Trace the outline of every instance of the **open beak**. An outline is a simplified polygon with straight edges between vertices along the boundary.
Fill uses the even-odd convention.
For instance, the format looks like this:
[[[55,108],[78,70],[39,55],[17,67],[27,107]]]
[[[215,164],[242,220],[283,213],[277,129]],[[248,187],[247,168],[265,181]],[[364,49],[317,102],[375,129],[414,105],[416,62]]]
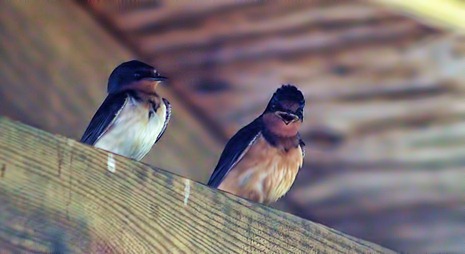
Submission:
[[[299,120],[299,117],[296,115],[291,113],[279,111],[275,112],[275,114],[287,125],[291,123]]]

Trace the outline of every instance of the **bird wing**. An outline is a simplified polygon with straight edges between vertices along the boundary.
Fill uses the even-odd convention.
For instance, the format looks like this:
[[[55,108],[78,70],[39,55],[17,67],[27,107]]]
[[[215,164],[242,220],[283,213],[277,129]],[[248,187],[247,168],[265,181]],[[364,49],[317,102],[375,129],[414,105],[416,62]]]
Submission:
[[[164,133],[166,129],[171,116],[171,105],[167,99],[163,98],[162,99],[162,100],[166,107],[166,114],[164,123],[163,127],[156,140],[155,143],[161,138]]]
[[[301,150],[302,154],[302,158],[306,157],[305,156],[305,145],[306,145],[304,141],[301,139],[300,134],[299,135],[299,143]]]
[[[93,117],[82,137],[80,142],[90,145],[94,145],[100,138],[111,126],[117,118],[119,114],[127,102],[127,96],[124,92],[119,94],[109,94],[106,98]]]
[[[247,152],[250,147],[261,133],[262,125],[261,116],[251,123],[238,131],[228,142],[220,157],[219,161],[210,178],[208,182],[209,186],[217,188],[221,183],[230,170],[238,163]]]

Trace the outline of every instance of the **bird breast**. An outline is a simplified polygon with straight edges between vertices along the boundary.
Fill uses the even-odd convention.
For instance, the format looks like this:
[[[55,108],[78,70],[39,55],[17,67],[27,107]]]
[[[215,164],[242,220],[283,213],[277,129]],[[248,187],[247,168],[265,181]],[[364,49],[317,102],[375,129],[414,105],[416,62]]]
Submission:
[[[162,130],[166,116],[166,107],[164,103],[161,103],[156,112],[150,113],[153,109],[152,105],[146,101],[137,100],[130,96],[128,96],[127,100],[117,118],[115,121],[105,134],[96,142],[95,146],[136,160],[141,160],[150,150]]]
[[[287,151],[271,145],[267,142],[263,136],[259,136],[255,142],[235,167],[229,172],[224,181],[220,184],[219,189],[223,190],[254,201],[264,203],[270,203],[275,201],[284,195],[291,187],[299,170],[303,163],[303,157],[300,145]]]

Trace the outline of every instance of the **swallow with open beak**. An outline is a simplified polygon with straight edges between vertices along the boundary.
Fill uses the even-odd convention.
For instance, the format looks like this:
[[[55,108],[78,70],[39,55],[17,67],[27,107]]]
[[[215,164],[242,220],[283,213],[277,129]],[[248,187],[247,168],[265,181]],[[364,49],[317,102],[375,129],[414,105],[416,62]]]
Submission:
[[[86,144],[137,160],[141,160],[150,150],[153,145],[160,139],[166,129],[171,113],[171,107],[169,101],[160,97],[156,90],[159,83],[168,79],[160,75],[154,67],[140,61],[132,60],[121,64],[115,68],[109,77],[107,91],[108,95],[92,119],[80,141]]]
[[[252,122],[238,131],[228,142],[210,179],[208,185],[256,202],[268,204],[274,202],[288,192],[292,185],[299,170],[303,166],[304,150],[304,143],[300,137],[299,130],[303,120],[303,110],[306,102],[303,95],[294,85],[282,85],[273,95],[264,112]]]

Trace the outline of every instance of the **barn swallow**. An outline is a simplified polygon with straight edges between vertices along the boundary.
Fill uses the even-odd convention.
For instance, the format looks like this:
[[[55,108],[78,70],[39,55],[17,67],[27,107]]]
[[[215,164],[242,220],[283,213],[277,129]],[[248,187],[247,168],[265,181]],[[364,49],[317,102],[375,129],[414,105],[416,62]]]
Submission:
[[[92,119],[80,141],[86,144],[91,145],[118,154],[137,160],[141,160],[150,150],[153,145],[160,139],[164,132],[170,119],[171,111],[171,107],[168,100],[159,96],[156,90],[159,83],[168,79],[160,75],[154,67],[136,60],[132,60],[121,64],[115,68],[109,77],[107,91],[108,95]]]
[[[305,101],[303,94],[294,85],[282,85],[273,95],[264,112],[252,122],[238,131],[228,142],[220,157],[219,161],[209,180],[208,185],[256,202],[268,204],[274,202],[284,195],[291,187],[299,169],[303,166],[304,150],[304,143],[300,137],[299,130],[303,120],[303,112]]]

